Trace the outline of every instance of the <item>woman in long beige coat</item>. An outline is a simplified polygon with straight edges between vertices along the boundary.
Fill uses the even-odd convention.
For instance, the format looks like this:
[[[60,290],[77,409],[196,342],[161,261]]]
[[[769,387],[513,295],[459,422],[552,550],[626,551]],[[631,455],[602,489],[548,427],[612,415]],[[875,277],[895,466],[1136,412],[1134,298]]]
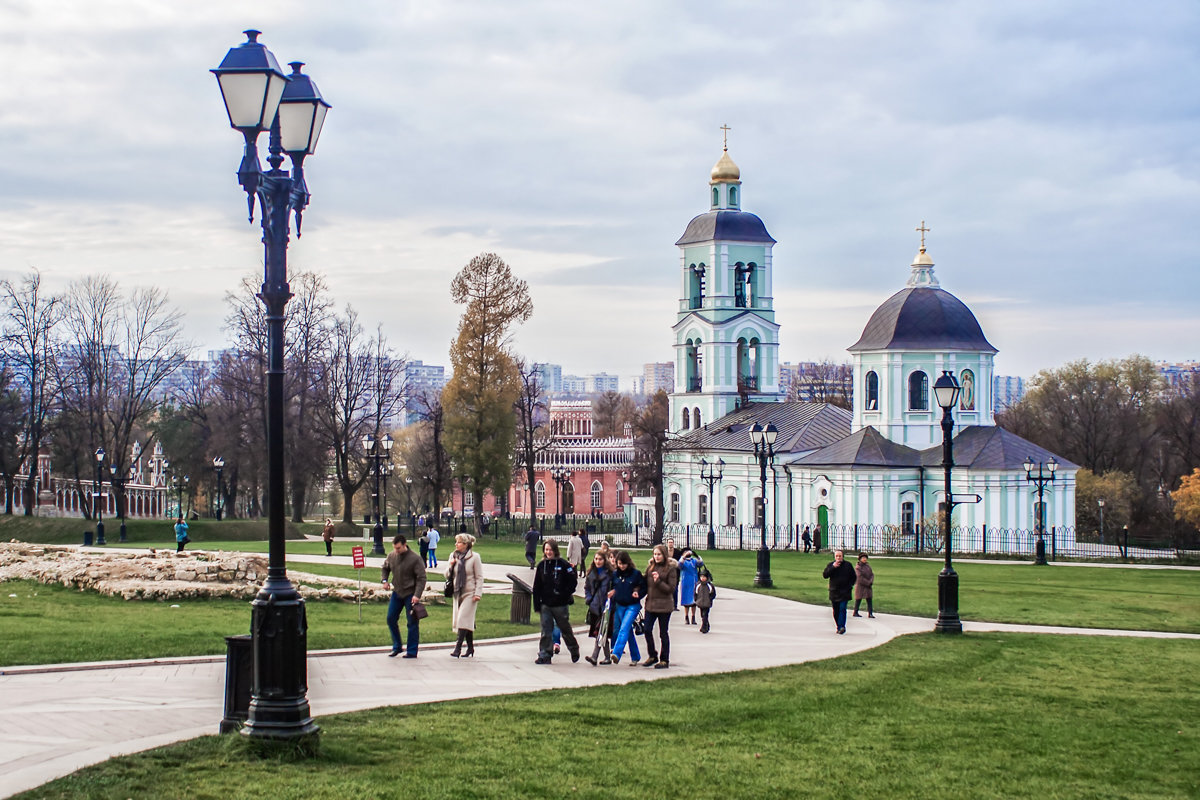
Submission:
[[[454,658],[474,656],[473,637],[477,605],[481,599],[484,580],[481,557],[472,549],[476,538],[466,532],[455,536],[455,549],[448,562],[447,578],[453,580],[452,613],[452,628],[458,631],[456,646],[451,654]],[[467,647],[466,651],[461,650],[465,641]]]

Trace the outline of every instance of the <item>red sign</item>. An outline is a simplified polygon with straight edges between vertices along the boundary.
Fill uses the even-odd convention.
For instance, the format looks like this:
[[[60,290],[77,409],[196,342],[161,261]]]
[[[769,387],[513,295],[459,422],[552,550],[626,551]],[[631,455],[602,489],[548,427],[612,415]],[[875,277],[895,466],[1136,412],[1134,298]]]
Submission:
[[[353,567],[357,569],[361,569],[365,567],[364,550],[362,546],[352,546]]]

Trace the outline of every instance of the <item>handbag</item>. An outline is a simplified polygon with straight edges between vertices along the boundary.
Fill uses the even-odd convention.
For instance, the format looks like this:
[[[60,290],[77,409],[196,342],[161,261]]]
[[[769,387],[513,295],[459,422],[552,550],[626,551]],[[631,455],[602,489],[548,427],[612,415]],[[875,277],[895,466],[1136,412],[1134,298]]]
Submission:
[[[420,620],[427,618],[429,613],[425,605],[419,601],[412,604],[412,614],[415,619]]]
[[[636,635],[644,635],[644,625],[642,613],[639,610],[639,613],[632,624],[632,632]]]
[[[444,588],[444,597],[452,597],[454,594],[454,569],[452,568],[447,572]]]

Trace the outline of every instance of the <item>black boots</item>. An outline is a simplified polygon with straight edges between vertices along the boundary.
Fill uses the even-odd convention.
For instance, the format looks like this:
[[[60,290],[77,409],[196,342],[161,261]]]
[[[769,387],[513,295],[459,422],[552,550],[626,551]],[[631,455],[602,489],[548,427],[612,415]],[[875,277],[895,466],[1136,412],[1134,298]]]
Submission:
[[[452,657],[457,658],[461,657],[462,651],[462,647],[467,635],[466,631],[460,629],[458,632],[458,636],[454,650],[450,654]]]
[[[469,630],[461,632],[465,634],[467,646],[467,650],[462,657],[473,657],[474,653],[473,632],[474,631]]]

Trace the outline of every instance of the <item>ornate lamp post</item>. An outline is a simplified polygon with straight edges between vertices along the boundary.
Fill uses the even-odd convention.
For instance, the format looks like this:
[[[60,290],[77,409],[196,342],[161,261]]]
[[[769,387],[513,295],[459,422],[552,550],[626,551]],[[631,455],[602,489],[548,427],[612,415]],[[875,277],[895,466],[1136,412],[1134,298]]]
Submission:
[[[260,32],[250,30],[244,43],[231,49],[214,73],[218,80],[231,126],[244,136],[245,148],[237,179],[246,193],[251,221],[258,201],[264,246],[264,281],[259,295],[265,306],[268,332],[267,403],[267,483],[269,538],[268,576],[252,604],[254,681],[248,719],[242,731],[251,738],[293,740],[310,737],[318,732],[307,701],[306,644],[307,623],[304,602],[286,575],[285,525],[284,412],[284,326],[286,305],[292,295],[287,278],[287,251],[291,213],[296,213],[296,233],[300,235],[302,211],[310,200],[303,174],[303,159],[314,151],[329,107],[310,78],[300,72],[302,62],[292,62],[292,75],[284,75],[272,53],[256,40]],[[256,143],[263,131],[269,131],[269,173],[261,172]],[[280,169],[286,152],[292,165],[291,173]]]
[[[389,433],[385,433],[380,442],[383,449],[381,456],[384,460],[381,468],[382,480],[382,497],[381,501],[382,515],[382,527],[386,531],[389,526],[387,508],[387,479],[392,473],[392,468],[390,452],[394,444],[394,441]]]
[[[190,481],[190,476],[186,475],[180,476],[176,475],[174,479],[174,488],[177,494],[177,499],[178,517],[184,517],[183,497],[184,489]]]
[[[1099,511],[1099,533],[1100,543],[1104,544],[1104,510],[1106,503],[1105,499],[1101,498],[1097,500]]]
[[[1027,457],[1023,465],[1026,472],[1026,480],[1036,484],[1038,503],[1037,527],[1036,531],[1037,535],[1035,565],[1047,565],[1045,541],[1044,542],[1045,520],[1044,490],[1047,483],[1053,483],[1058,463],[1052,456],[1047,463],[1039,462],[1035,465],[1031,457]],[[1036,465],[1037,473],[1032,472]]]
[[[102,467],[106,454],[102,446],[95,451],[96,468],[95,473],[95,481],[93,495],[93,508],[96,514],[96,545],[106,545],[102,506],[103,494],[103,481]]]
[[[383,542],[383,528],[380,511],[380,487],[381,449],[373,434],[369,433],[363,436],[362,443],[365,451],[372,460],[372,465],[374,476],[374,490],[372,495],[374,524],[373,531],[373,555],[384,555]]]
[[[762,517],[760,526],[761,542],[757,555],[757,570],[754,580],[755,587],[768,588],[773,586],[770,571],[770,552],[766,543],[765,531],[767,515],[766,482],[766,472],[768,464],[773,461],[775,455],[773,445],[777,435],[777,428],[769,422],[764,426],[755,423],[752,427],[750,433],[755,455],[759,463]]]
[[[951,371],[944,371],[934,384],[933,390],[936,401],[943,411],[941,424],[943,437],[944,492],[945,496],[944,533],[945,565],[938,578],[939,609],[934,632],[947,633],[962,633],[962,626],[958,611],[958,577],[952,565],[951,519],[955,503],[951,490],[951,475],[953,464],[953,419],[951,411],[958,401],[961,388]]]
[[[115,464],[110,463],[110,474],[111,472],[110,484],[115,494],[117,502],[117,509],[120,515],[119,542],[124,544],[127,540],[126,513],[127,500],[124,496],[124,492],[119,490],[131,479],[128,477],[121,477]]]
[[[553,467],[550,473],[552,478],[556,485],[556,503],[555,528],[557,530],[561,529],[565,515],[561,512],[562,498],[562,487],[570,479],[573,474],[571,470],[561,467]]]
[[[713,518],[717,511],[717,505],[714,500],[714,484],[720,484],[725,463],[721,458],[714,464],[701,459],[701,480],[708,485],[708,531],[707,550],[716,550],[716,544]]]
[[[212,465],[216,473],[216,502],[215,517],[218,522],[222,520],[223,486],[222,478],[225,462],[222,456],[213,457]]]

